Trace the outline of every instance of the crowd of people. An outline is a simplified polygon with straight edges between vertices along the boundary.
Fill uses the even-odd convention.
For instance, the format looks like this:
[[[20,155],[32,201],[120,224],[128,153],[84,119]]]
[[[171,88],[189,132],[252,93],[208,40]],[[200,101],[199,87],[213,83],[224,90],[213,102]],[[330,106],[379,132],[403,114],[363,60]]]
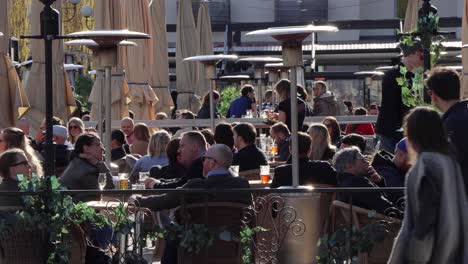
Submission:
[[[428,107],[405,108],[393,82],[396,73],[392,71],[384,77],[382,111],[375,104],[368,109],[356,108],[355,115],[366,115],[368,110],[379,116],[376,128],[371,124],[341,126],[334,116],[338,114],[337,103],[325,82],[316,82],[313,89],[314,107],[309,107],[305,100],[298,96],[299,124],[302,132],[298,132],[299,185],[323,184],[338,187],[359,187],[374,188],[375,192],[339,193],[338,199],[347,202],[352,199],[353,205],[383,213],[389,208],[395,207],[405,198],[405,215],[403,227],[392,254],[391,263],[403,263],[402,260],[427,261],[427,253],[410,246],[415,242],[432,247],[431,263],[460,263],[462,246],[467,233],[468,147],[468,102],[459,100],[460,82],[458,74],[452,70],[437,67],[429,75],[427,81],[428,95],[434,105],[443,115]],[[249,180],[232,174],[230,167],[238,164],[240,172],[255,170],[270,163],[267,155],[257,144],[257,130],[251,123],[218,124],[214,130],[189,127],[177,130],[149,127],[143,123],[135,123],[129,116],[121,119],[121,128],[110,131],[111,149],[105,149],[94,128],[86,128],[81,118],[72,118],[66,123],[54,117],[53,134],[57,178],[65,189],[98,189],[98,174],[105,173],[107,177],[105,189],[115,188],[112,177],[118,173],[128,173],[131,184],[139,182],[139,172],[149,172],[150,177],[144,181],[146,189],[168,189],[173,188],[196,189],[205,188],[210,189],[249,188]],[[45,121],[34,137],[29,136],[29,120],[21,119],[17,126],[3,129],[0,135],[0,190],[18,190],[17,183],[24,177],[43,177],[44,133]],[[269,187],[274,188],[292,185],[291,148],[289,141],[291,135],[290,82],[282,79],[275,86],[275,91],[266,91],[266,101],[259,106],[263,109],[277,109],[278,121],[268,132],[278,148],[277,160],[284,163],[274,169],[274,176]],[[248,85],[242,88],[242,95],[231,103],[227,117],[242,117],[249,110],[256,111],[255,89]],[[136,198],[139,204],[154,210],[173,208],[179,205],[180,199],[169,194]],[[212,195],[211,200],[250,203],[249,195]],[[209,98],[205,97],[203,106],[198,114],[198,118],[209,118]],[[174,248],[169,242],[163,263],[174,263]],[[324,115],[321,123],[303,124],[306,115]],[[16,196],[0,199],[0,205],[18,205],[22,202]],[[415,66],[420,50],[415,49],[404,55],[413,59],[404,61]],[[73,196],[75,201],[88,201],[98,199],[95,194]],[[389,192],[377,191],[382,187],[406,187],[406,192]],[[178,117],[184,119],[197,118],[192,112],[185,110],[178,113]],[[383,149],[374,149],[373,136],[376,129]],[[104,162],[104,155],[110,155],[112,162],[109,168]],[[189,202],[199,201],[202,197],[190,196]],[[278,106],[272,100],[276,93],[280,99]],[[215,104],[221,96],[215,93]],[[161,120],[168,117],[160,114]],[[215,110],[216,118],[220,114]]]

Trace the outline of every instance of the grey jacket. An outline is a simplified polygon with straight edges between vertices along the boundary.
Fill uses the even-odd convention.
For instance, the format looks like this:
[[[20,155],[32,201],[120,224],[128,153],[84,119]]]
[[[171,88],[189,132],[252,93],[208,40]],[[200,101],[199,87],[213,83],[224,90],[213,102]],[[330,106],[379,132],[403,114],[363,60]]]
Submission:
[[[85,160],[77,157],[72,160],[59,179],[60,184],[68,189],[72,190],[76,190],[99,189],[98,181],[98,177],[99,173],[107,173],[107,179],[105,189],[114,189],[114,185],[113,183],[112,176],[109,169],[104,162],[100,162],[95,166],[92,165]],[[88,201],[92,200],[97,199],[97,196],[92,194],[83,194],[81,195],[77,195],[74,197],[74,201]]]
[[[333,93],[327,92],[326,92],[321,95],[313,99],[314,103],[313,110],[313,115],[316,116],[336,116],[340,114],[339,107],[336,99]]]
[[[415,263],[439,264],[444,263],[468,263],[468,250],[466,250],[468,243],[468,204],[460,168],[457,162],[450,157],[439,153],[429,152],[424,152],[419,155],[416,163],[407,174],[406,191],[406,201],[404,219],[400,232],[396,240],[388,264]]]

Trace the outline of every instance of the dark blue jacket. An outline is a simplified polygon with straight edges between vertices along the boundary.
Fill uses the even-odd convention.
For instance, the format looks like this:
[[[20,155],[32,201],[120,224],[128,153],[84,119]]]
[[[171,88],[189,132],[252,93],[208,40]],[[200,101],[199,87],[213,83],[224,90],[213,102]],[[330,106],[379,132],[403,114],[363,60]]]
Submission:
[[[226,116],[228,118],[240,118],[243,116],[241,115],[246,115],[247,110],[251,109],[251,105],[254,101],[252,99],[246,96],[242,96],[231,102],[231,103]]]
[[[450,108],[448,110],[443,116],[443,121],[451,143],[455,148],[457,152],[457,158],[461,168],[465,186],[465,190],[468,195],[468,99],[457,103]]]

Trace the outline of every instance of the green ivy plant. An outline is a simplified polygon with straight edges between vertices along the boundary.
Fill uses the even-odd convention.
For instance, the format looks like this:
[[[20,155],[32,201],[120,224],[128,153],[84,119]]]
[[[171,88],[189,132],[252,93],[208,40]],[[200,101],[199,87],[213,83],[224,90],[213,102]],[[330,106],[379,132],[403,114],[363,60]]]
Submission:
[[[421,43],[424,48],[429,49],[431,56],[431,65],[435,65],[438,61],[443,48],[442,42],[445,38],[440,35],[436,35],[439,29],[439,18],[437,14],[429,13],[429,14],[418,19],[417,27],[416,31],[404,33],[400,40],[400,45],[407,46],[413,46],[415,42],[415,37],[419,37],[421,39]],[[413,107],[425,104],[424,99],[424,71],[423,67],[413,70],[414,76],[410,81],[405,77],[408,70],[404,66],[400,66],[400,72],[401,76],[396,78],[397,83],[401,88],[402,100],[405,105],[409,107]]]
[[[179,241],[179,246],[183,248],[188,252],[192,252],[197,254],[203,249],[208,247],[212,245],[215,237],[215,232],[211,230],[204,224],[191,224],[179,225],[175,224],[171,225],[160,231],[156,232],[156,237],[161,239],[165,238],[173,240]]]
[[[239,90],[236,86],[229,86],[221,91],[221,99],[219,111],[222,116],[226,116],[232,101],[241,96],[241,92]]]
[[[23,196],[24,209],[17,213],[21,224],[28,230],[38,230],[45,233],[54,249],[49,255],[47,261],[48,264],[61,264],[69,263],[70,243],[65,242],[71,240],[70,231],[73,226],[78,226],[85,223],[92,223],[99,227],[110,224],[108,220],[84,203],[74,204],[71,197],[60,194],[59,190],[60,186],[55,176],[50,177],[51,190],[47,192],[46,182],[45,178],[33,177],[29,179],[21,178],[18,186],[20,191],[31,192],[42,192],[44,195],[29,195]]]
[[[245,224],[240,232],[240,240],[242,251],[242,262],[243,264],[247,264],[251,263],[252,255],[253,255],[252,250],[252,245],[253,237],[254,237],[256,233],[268,231],[268,230],[260,226],[259,226],[252,228],[246,225]]]
[[[75,83],[74,97],[82,103],[83,110],[90,110],[90,107],[88,99],[92,89],[94,83],[91,77],[78,74]]]
[[[318,252],[316,259],[318,264],[337,264],[348,263],[357,264],[359,263],[358,256],[359,253],[369,253],[374,247],[376,243],[384,240],[388,232],[383,222],[379,221],[370,221],[372,222],[358,229],[355,225],[351,230],[348,228],[343,228],[337,229],[333,234],[326,234],[320,238],[317,244]],[[375,217],[375,211],[371,211],[368,215],[371,219]]]

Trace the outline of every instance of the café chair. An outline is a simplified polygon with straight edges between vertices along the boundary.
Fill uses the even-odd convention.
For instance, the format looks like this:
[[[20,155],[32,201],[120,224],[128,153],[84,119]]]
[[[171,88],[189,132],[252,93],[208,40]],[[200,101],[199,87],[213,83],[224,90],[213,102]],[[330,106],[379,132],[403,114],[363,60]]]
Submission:
[[[215,237],[212,245],[207,248],[201,250],[198,254],[187,252],[181,247],[178,248],[178,264],[185,264],[192,263],[217,264],[221,263],[226,264],[241,264],[241,248],[239,238],[238,240],[242,224],[243,209],[247,207],[248,204],[227,202],[208,202],[206,203],[199,203],[182,206],[177,207],[175,211],[176,220],[180,225],[191,224],[204,224],[209,228],[215,232]],[[223,229],[223,240],[219,233]]]
[[[374,214],[373,219],[369,217],[370,210],[355,206],[351,206],[347,203],[340,201],[334,200],[330,208],[331,223],[333,232],[340,228],[349,228],[351,224],[359,229],[372,222],[373,221],[382,221],[386,226],[388,232],[384,240],[375,244],[372,250],[368,253],[359,253],[359,263],[366,264],[383,264],[387,262],[391,252],[395,238],[399,231],[401,226],[401,220],[393,217],[377,213]]]

